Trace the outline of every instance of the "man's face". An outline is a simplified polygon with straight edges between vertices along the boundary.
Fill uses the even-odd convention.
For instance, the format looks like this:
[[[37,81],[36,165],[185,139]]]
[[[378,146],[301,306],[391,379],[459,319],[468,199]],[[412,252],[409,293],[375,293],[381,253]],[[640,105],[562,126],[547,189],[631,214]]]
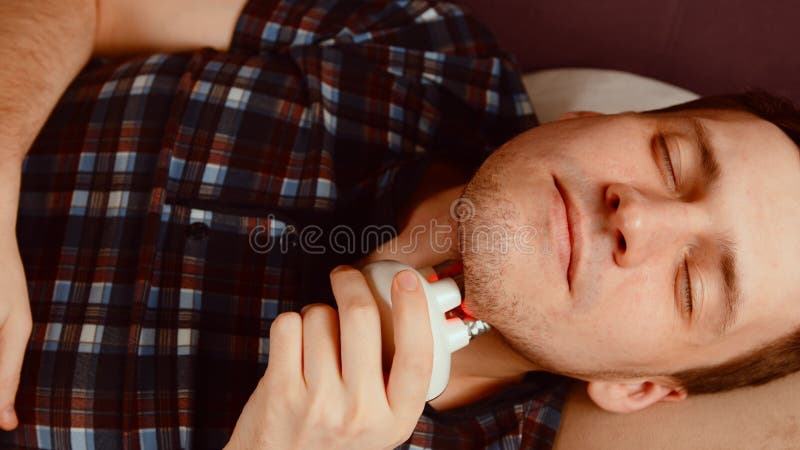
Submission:
[[[538,127],[518,136],[493,154],[470,181],[463,198],[471,203],[471,213],[460,225],[466,287],[465,307],[477,317],[492,323],[515,349],[546,369],[590,380],[605,377],[599,373],[662,374],[720,363],[763,345],[800,325],[800,282],[795,269],[800,249],[800,162],[797,146],[774,125],[744,112],[704,110],[663,114],[631,114],[570,119]],[[705,130],[706,144],[718,163],[719,178],[713,186],[708,183],[709,160],[700,147],[700,130]],[[730,314],[725,292],[735,285],[740,301]],[[731,261],[723,257],[726,248],[735,256],[735,273],[728,273],[727,284],[721,263],[732,269]],[[570,242],[566,221],[573,230],[571,256],[562,242]],[[498,243],[499,230],[507,231],[505,243]],[[726,315],[735,320],[721,333]],[[669,155],[676,185],[671,185]]]

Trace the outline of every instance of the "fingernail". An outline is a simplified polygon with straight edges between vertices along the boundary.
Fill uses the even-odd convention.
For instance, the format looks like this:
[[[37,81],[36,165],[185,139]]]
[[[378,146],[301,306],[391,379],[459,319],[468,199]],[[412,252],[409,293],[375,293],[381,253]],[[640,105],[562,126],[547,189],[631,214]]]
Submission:
[[[312,305],[309,304],[304,306],[303,306],[300,311],[301,316],[304,312],[305,311]]]
[[[331,272],[331,273],[335,273],[346,269],[350,267],[347,265],[338,265],[340,266],[336,266]]]
[[[408,291],[416,291],[418,284],[418,277],[410,270],[404,270],[399,273],[397,281],[401,289]]]

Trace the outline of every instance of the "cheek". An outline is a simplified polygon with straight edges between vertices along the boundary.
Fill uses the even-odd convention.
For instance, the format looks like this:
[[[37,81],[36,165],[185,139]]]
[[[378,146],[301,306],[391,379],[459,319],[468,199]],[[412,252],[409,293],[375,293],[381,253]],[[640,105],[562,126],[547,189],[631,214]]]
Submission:
[[[669,342],[674,341],[675,323],[664,303],[669,300],[663,296],[664,287],[643,276],[629,278],[625,284],[607,292],[594,312],[593,317],[586,316],[582,317],[595,340],[602,349],[609,352],[609,356],[615,358],[615,363],[621,367],[638,368],[642,369],[656,366],[666,357],[670,347]]]
[[[638,369],[652,367],[664,358],[674,323],[663,307],[663,293],[657,297],[653,294],[663,292],[664,284],[654,283],[652,277],[645,274],[616,279],[612,269],[611,274],[596,284],[597,291],[590,290],[591,301],[586,301],[585,296],[576,297],[576,307],[569,309],[543,309],[552,326],[554,341],[558,348],[579,355],[599,367]]]
[[[654,165],[651,152],[650,135],[640,130],[621,129],[617,132],[582,135],[569,141],[565,144],[552,147],[541,159],[557,172],[574,183],[582,183],[597,188],[609,182],[624,183],[648,183],[653,175],[658,175],[657,169]],[[624,140],[619,138],[625,136]]]

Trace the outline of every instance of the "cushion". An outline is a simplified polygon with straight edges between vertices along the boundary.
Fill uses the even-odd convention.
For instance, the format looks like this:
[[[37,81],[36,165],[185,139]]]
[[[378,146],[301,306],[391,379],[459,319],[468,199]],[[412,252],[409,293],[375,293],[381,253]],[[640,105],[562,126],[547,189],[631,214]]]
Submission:
[[[626,72],[611,70],[584,68],[561,68],[537,71],[524,75],[523,81],[537,115],[541,123],[553,121],[565,112],[585,110],[607,113],[615,113],[627,111],[640,111],[664,107],[692,100],[699,97],[688,90],[653,79]]]

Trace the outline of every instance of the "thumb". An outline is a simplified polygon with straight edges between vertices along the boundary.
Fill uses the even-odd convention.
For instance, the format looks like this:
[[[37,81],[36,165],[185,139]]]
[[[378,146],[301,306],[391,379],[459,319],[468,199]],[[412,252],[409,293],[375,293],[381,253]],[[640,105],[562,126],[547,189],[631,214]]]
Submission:
[[[5,323],[0,330],[0,428],[7,431],[17,427],[18,421],[14,408],[15,399],[20,379],[21,370],[27,344],[31,331],[31,322],[30,313],[26,311],[22,314],[10,314]]]

